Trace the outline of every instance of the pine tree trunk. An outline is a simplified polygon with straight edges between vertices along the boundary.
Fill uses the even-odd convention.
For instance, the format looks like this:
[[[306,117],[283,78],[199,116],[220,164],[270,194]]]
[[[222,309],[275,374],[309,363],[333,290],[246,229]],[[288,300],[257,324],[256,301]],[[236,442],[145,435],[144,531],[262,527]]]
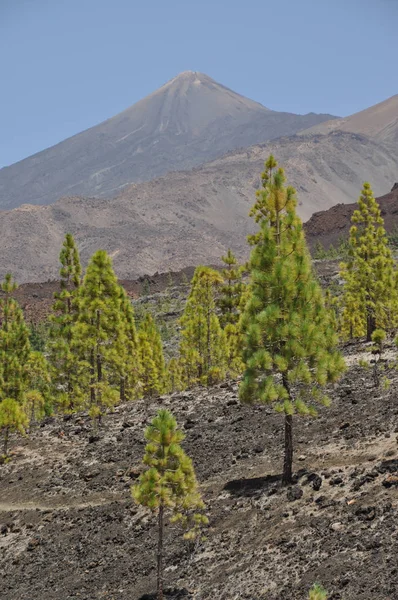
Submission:
[[[125,377],[122,376],[120,380],[120,401],[123,402],[125,401]]]
[[[292,476],[293,454],[293,416],[286,414],[285,417],[285,450],[283,472],[282,485],[290,485],[292,482]]]
[[[159,507],[158,522],[158,539],[157,562],[157,588],[158,600],[163,600],[163,562],[163,544],[164,522],[164,507],[162,502]]]
[[[5,456],[7,456],[8,448],[9,433],[9,429],[7,426],[5,429],[4,439],[3,452]]]
[[[372,335],[376,328],[376,320],[373,311],[368,310],[367,315],[367,334],[366,341],[369,342],[371,341]]]
[[[285,413],[285,430],[284,453],[284,460],[282,480],[282,486],[289,485],[292,483],[293,455],[293,416]],[[284,386],[288,394],[290,402],[292,399],[289,383],[285,374],[283,374],[282,377],[283,386]]]
[[[94,350],[92,350],[90,354],[90,402],[91,406],[95,405],[96,396],[95,391],[95,359]]]

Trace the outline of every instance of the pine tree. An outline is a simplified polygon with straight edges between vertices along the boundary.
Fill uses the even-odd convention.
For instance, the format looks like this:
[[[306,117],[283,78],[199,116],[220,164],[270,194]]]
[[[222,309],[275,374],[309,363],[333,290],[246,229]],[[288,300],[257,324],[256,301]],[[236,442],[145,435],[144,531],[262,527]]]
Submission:
[[[29,422],[27,415],[22,405],[18,401],[13,398],[4,398],[0,403],[0,432],[4,432],[3,450],[3,454],[6,458],[8,455],[8,448],[9,434],[12,432],[18,432],[22,435],[24,435]]]
[[[219,273],[207,267],[199,266],[195,271],[191,286],[191,290],[181,320],[182,329],[181,334],[180,355],[186,384],[190,386],[198,382],[203,384],[208,385],[225,378],[227,363],[227,352],[226,337],[221,327],[216,311],[216,288],[223,282]]]
[[[36,351],[31,351],[26,365],[27,377],[27,391],[25,394],[25,409],[29,417],[31,425],[40,420],[46,414],[51,413],[53,408],[52,404],[51,383],[50,370],[49,365],[44,355],[40,352]]]
[[[239,310],[244,286],[242,281],[243,267],[238,267],[236,258],[229,248],[227,254],[220,258],[226,266],[221,272],[223,278],[223,282],[220,286],[217,302],[220,312],[220,325],[224,328],[229,324],[237,324],[240,314]]]
[[[12,296],[17,287],[13,281],[11,275],[7,274],[4,281],[1,286],[3,295],[0,299],[0,400],[6,398],[14,400],[20,404],[23,404],[24,398],[24,394],[27,384],[27,375],[26,366],[30,353],[29,331],[25,323],[22,311],[17,302]]]
[[[142,369],[141,376],[144,396],[153,396],[164,392],[167,386],[167,377],[161,337],[151,313],[146,313],[140,324],[138,334],[140,358]]]
[[[372,334],[376,328],[384,329],[389,328],[397,322],[397,293],[395,282],[394,262],[384,227],[384,223],[379,206],[374,197],[369,183],[365,183],[358,201],[358,209],[354,211],[352,218],[352,226],[350,231],[348,257],[347,262],[341,265],[341,276],[344,281],[344,292],[342,296],[342,309],[341,323],[343,334],[347,337],[358,337],[366,334],[367,341],[371,340]]]
[[[164,567],[163,562],[163,541],[165,513],[171,512],[171,522],[180,522],[186,530],[184,539],[193,539],[199,534],[201,526],[207,524],[208,520],[203,514],[204,504],[201,498],[191,459],[187,456],[180,445],[184,438],[183,433],[178,429],[176,421],[172,414],[166,410],[160,410],[144,433],[147,443],[143,461],[147,469],[140,477],[138,482],[132,489],[132,495],[137,503],[146,507],[157,514],[158,526],[157,573],[157,588],[158,600],[163,600]]]
[[[229,248],[227,254],[221,258],[227,267],[221,271],[224,281],[220,288],[217,303],[220,313],[220,323],[225,332],[227,353],[226,352],[228,374],[234,376],[242,372],[243,368],[243,364],[241,358],[242,350],[241,346],[242,342],[239,322],[245,288],[242,279],[244,268],[237,265],[237,260],[232,252]]]
[[[126,339],[124,323],[120,305],[120,288],[113,270],[111,259],[105,251],[99,249],[91,258],[82,284],[79,291],[79,312],[77,320],[72,330],[72,350],[78,354],[81,359],[80,365],[79,382],[83,393],[89,396],[89,412],[93,419],[99,422],[106,407],[114,404],[118,401],[120,392],[119,388],[124,366]]]
[[[285,428],[285,451],[282,484],[290,484],[292,480],[293,442],[293,415],[316,415],[316,410],[313,401],[326,405],[329,401],[322,391],[323,386],[339,377],[344,368],[343,358],[336,349],[337,337],[331,325],[330,315],[325,308],[321,289],[312,272],[311,261],[306,245],[301,222],[295,211],[296,204],[295,191],[292,187],[286,187],[283,169],[278,168],[275,160],[271,155],[265,165],[265,171],[262,175],[263,187],[257,195],[257,200],[251,212],[260,227],[259,231],[249,238],[253,247],[249,264],[251,280],[250,288],[251,294],[242,317],[242,326],[245,337],[244,361],[246,368],[240,390],[241,401],[271,404],[277,411],[284,414]]]
[[[140,382],[142,371],[139,348],[139,343],[135,321],[134,310],[128,295],[122,286],[120,286],[120,306],[126,341],[124,349],[124,356],[122,362],[122,372],[120,384],[120,397],[121,401],[133,399],[139,397],[140,391]]]
[[[60,254],[60,291],[54,294],[53,313],[50,318],[49,361],[52,367],[52,378],[54,385],[54,390],[63,409],[69,411],[75,410],[78,406],[80,398],[78,392],[78,370],[79,358],[73,350],[73,329],[79,314],[78,294],[81,281],[81,267],[78,250],[72,235],[67,233]]]
[[[180,362],[177,358],[171,358],[167,365],[168,383],[168,391],[172,392],[181,391],[184,389],[183,378],[183,371]]]
[[[318,584],[314,584],[309,593],[309,599],[307,600],[327,600],[328,595],[326,590],[320,585]]]

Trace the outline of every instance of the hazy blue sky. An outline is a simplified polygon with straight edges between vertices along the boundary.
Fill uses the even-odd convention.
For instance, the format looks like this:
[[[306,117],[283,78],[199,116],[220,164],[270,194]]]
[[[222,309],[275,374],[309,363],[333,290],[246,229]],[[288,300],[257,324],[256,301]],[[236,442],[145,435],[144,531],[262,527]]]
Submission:
[[[202,0],[195,2],[187,0],[0,0],[0,166],[10,164],[114,115],[154,90],[181,71],[192,70],[202,71],[236,91],[260,102],[271,109],[303,113],[313,111],[347,115],[398,93],[397,59],[398,55],[398,0]]]

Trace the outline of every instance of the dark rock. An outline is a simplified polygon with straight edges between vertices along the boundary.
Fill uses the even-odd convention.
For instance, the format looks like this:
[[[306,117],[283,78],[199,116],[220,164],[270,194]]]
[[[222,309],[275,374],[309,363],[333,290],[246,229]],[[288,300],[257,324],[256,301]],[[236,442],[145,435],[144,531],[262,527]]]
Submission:
[[[343,482],[343,478],[339,476],[337,476],[330,479],[329,484],[333,486],[342,484]]]
[[[303,491],[301,487],[297,485],[292,487],[288,488],[287,493],[287,500],[291,502],[300,499],[303,495]]]
[[[398,472],[398,459],[389,459],[391,460],[386,460],[381,462],[376,468],[380,474],[388,473],[394,473]]]

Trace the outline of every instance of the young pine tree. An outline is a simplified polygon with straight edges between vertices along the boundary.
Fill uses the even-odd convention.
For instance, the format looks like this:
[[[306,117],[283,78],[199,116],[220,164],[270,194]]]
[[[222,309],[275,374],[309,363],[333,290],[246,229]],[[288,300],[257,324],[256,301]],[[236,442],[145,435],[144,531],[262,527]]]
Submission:
[[[72,411],[76,409],[79,402],[78,387],[78,370],[79,360],[73,348],[72,337],[74,329],[79,313],[78,293],[81,282],[81,267],[78,250],[72,235],[67,233],[60,254],[60,291],[54,294],[53,313],[50,318],[50,337],[48,346],[49,354],[49,361],[52,368],[52,379],[54,386],[54,391],[58,399],[58,403],[67,411]]]
[[[318,584],[314,584],[309,593],[309,599],[307,600],[327,600],[328,595],[326,590],[320,585]]]
[[[163,393],[167,386],[167,377],[161,337],[153,318],[150,313],[146,313],[140,324],[138,334],[138,345],[141,363],[142,367],[141,372],[141,377],[142,389],[144,396],[149,397]]]
[[[366,334],[367,341],[371,341],[372,334],[376,328],[390,328],[397,320],[397,292],[395,284],[395,277],[393,257],[389,246],[379,205],[374,197],[369,183],[365,183],[358,201],[358,209],[354,211],[352,218],[352,226],[350,231],[348,257],[346,263],[341,264],[341,276],[344,281],[344,291],[342,297],[342,308],[341,323],[343,334],[347,337],[358,337]]]
[[[296,213],[295,189],[285,186],[285,177],[283,169],[278,168],[275,160],[271,155],[265,165],[266,169],[262,175],[263,189],[258,192],[257,199],[251,213],[260,227],[258,232],[249,239],[253,247],[249,264],[251,294],[242,316],[242,326],[245,337],[244,361],[246,370],[239,390],[242,401],[271,404],[277,411],[284,414],[285,430],[285,451],[282,484],[292,483],[293,443],[293,415],[316,415],[315,402],[328,405],[328,400],[321,390],[328,382],[335,381],[345,368],[343,358],[336,349],[337,337],[331,325],[331,316],[325,308],[321,289],[312,272],[311,260],[306,245],[301,222]]]
[[[0,300],[0,400],[6,398],[12,399],[22,405],[24,401],[24,394],[26,390],[28,382],[28,376],[26,368],[30,353],[29,331],[25,323],[23,313],[17,302],[12,296],[17,287],[13,281],[11,275],[7,274],[4,281],[1,285],[3,294]]]
[[[186,384],[190,386],[198,382],[207,385],[223,379],[226,373],[227,352],[226,337],[221,327],[216,311],[216,290],[223,280],[218,272],[206,267],[201,266],[196,268],[192,281],[190,293],[181,320],[182,329],[181,333],[180,358]]]
[[[166,513],[171,513],[171,522],[181,522],[186,530],[184,539],[194,539],[200,531],[201,526],[207,524],[208,520],[203,514],[204,504],[201,498],[191,459],[187,456],[181,446],[184,436],[182,432],[178,429],[176,421],[172,414],[166,410],[160,410],[144,433],[147,443],[143,461],[147,469],[140,477],[138,482],[132,489],[132,495],[137,503],[146,507],[157,514],[158,526],[157,573],[157,588],[158,600],[163,600],[164,568],[163,564],[164,546],[164,522]]]
[[[72,350],[80,357],[79,384],[88,400],[90,415],[99,422],[105,409],[118,401],[120,393],[120,380],[123,374],[126,342],[125,327],[120,305],[120,288],[113,270],[111,259],[105,251],[100,250],[95,252],[90,261],[82,284],[79,291],[79,312],[77,320],[72,329]]]

